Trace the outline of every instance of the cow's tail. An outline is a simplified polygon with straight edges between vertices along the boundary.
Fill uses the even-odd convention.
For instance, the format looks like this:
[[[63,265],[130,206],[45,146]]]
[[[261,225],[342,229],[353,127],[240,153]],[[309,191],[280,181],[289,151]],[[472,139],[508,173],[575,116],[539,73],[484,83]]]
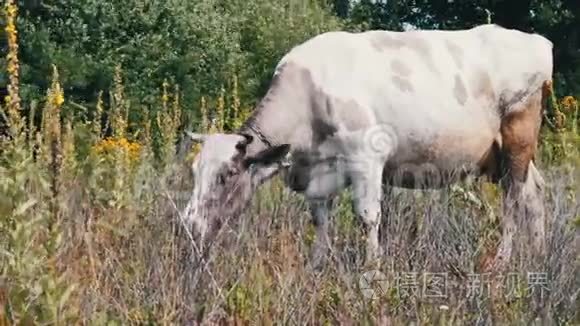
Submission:
[[[556,108],[557,106],[556,99],[554,95],[553,80],[549,79],[544,81],[542,87],[542,118],[547,119],[549,115],[553,114],[555,112],[549,112],[549,108]]]
[[[553,93],[553,82],[550,78],[550,80],[545,80],[542,86],[542,97],[543,103],[547,103],[547,100],[552,98]]]

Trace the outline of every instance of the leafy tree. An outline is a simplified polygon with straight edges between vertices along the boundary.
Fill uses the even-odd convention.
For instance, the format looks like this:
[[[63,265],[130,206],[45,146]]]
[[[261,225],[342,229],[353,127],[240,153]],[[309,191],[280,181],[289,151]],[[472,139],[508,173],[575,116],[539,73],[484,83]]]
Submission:
[[[580,94],[580,28],[580,2],[576,0],[477,0],[470,1],[446,0],[416,0],[386,1],[359,0],[355,3],[349,17],[351,24],[361,26],[365,29],[379,29],[402,30],[405,23],[424,29],[431,29],[435,28],[450,29],[470,28],[474,26],[486,23],[489,11],[492,22],[504,27],[517,29],[529,32],[536,32],[547,37],[554,43],[555,83],[558,92]]]
[[[554,42],[556,85],[560,93],[580,93],[580,2],[573,0],[475,0],[471,1],[427,0],[376,1],[372,0],[282,0],[197,0],[20,0],[20,19],[22,94],[24,99],[40,98],[49,85],[51,64],[57,64],[67,99],[82,104],[94,103],[98,92],[110,88],[116,65],[122,67],[128,95],[133,102],[154,106],[164,78],[168,78],[181,86],[187,111],[195,113],[202,95],[213,97],[237,74],[244,104],[249,105],[257,100],[264,92],[276,63],[291,47],[315,35],[329,30],[346,29],[353,30],[376,29],[403,30],[406,24],[425,29],[438,28],[446,29],[469,28],[486,22],[488,9],[493,22],[505,27],[538,32]],[[7,83],[0,74],[0,91]],[[6,43],[0,38],[0,48]]]
[[[337,16],[341,18],[345,18],[348,17],[350,9],[350,0],[333,0],[332,6],[334,11]]]
[[[110,89],[116,66],[121,66],[128,96],[133,103],[155,106],[164,78],[180,85],[188,112],[196,111],[202,95],[214,97],[237,75],[242,89],[242,99],[249,104],[260,96],[278,59],[295,44],[323,31],[340,28],[339,21],[322,2],[284,0],[280,2],[263,0],[240,1],[204,0],[195,1],[185,0],[21,0],[19,27],[21,40],[22,84],[23,99],[41,98],[50,83],[49,77],[52,63],[58,67],[67,100],[83,105],[94,104],[99,91]]]

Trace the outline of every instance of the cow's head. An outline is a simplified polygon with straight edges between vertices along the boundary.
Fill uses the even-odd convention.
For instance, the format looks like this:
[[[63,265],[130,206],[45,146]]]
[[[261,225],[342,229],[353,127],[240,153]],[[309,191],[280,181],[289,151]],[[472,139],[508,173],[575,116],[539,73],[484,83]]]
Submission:
[[[212,134],[208,135],[188,133],[193,141],[202,144],[201,148],[192,165],[194,180],[193,192],[184,214],[186,221],[193,224],[203,237],[212,225],[219,224],[226,219],[239,214],[249,202],[256,187],[276,174],[283,160],[290,149],[290,145],[282,145],[271,147],[264,147],[256,153],[250,153],[249,146],[254,140],[253,136],[245,134]]]

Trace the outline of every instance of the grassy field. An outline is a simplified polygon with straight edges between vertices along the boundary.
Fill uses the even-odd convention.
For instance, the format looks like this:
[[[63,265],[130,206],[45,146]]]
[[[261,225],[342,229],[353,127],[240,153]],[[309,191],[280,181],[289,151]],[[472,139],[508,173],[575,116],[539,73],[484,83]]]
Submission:
[[[442,191],[428,192],[392,190],[385,199],[381,242],[386,254],[379,271],[361,268],[364,239],[348,202],[348,192],[335,204],[331,221],[332,254],[324,270],[317,272],[310,270],[307,257],[314,235],[303,198],[285,189],[277,179],[260,190],[248,211],[224,226],[207,261],[198,260],[196,242],[183,226],[178,214],[191,192],[189,164],[196,150],[177,149],[184,121],[178,85],[165,84],[151,94],[158,94],[160,111],[131,122],[127,113],[134,109],[124,96],[123,71],[118,68],[115,83],[94,108],[82,108],[67,102],[54,67],[52,85],[42,103],[22,103],[18,97],[18,64],[16,36],[9,35],[8,73],[10,77],[9,94],[1,110],[8,127],[0,148],[0,324],[193,324],[200,323],[259,324],[416,324],[546,324],[572,325],[580,323],[580,241],[578,227],[580,223],[580,160],[579,105],[573,97],[552,97],[543,132],[538,165],[545,178],[548,216],[548,255],[542,260],[534,259],[523,238],[516,238],[517,247],[506,274],[491,279],[481,271],[498,243],[501,196],[496,186],[485,183],[465,183]],[[250,110],[239,106],[235,87],[216,100],[200,103],[203,116],[202,131],[220,131],[237,127]],[[518,221],[522,231],[527,221]]]

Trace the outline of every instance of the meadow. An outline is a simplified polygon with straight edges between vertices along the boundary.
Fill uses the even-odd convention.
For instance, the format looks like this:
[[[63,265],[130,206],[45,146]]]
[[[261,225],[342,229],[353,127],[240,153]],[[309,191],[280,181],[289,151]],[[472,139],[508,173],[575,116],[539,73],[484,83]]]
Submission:
[[[378,271],[363,269],[364,238],[348,203],[348,191],[334,205],[329,232],[334,246],[324,270],[314,272],[307,263],[314,233],[304,201],[275,179],[258,191],[248,211],[224,225],[207,260],[200,260],[194,235],[186,229],[179,215],[191,193],[191,162],[198,148],[187,144],[181,131],[191,129],[192,123],[186,118],[180,86],[167,81],[150,91],[159,110],[132,117],[130,112],[143,109],[128,101],[123,68],[116,66],[111,88],[100,92],[94,108],[70,103],[60,83],[58,66],[51,66],[51,82],[42,101],[26,103],[19,97],[18,35],[14,22],[16,12],[7,7],[6,30],[8,43],[6,72],[8,94],[0,108],[5,126],[0,148],[0,325],[93,324],[99,325],[144,324],[226,324],[231,325],[280,324],[374,324],[389,325],[426,324],[455,324],[580,325],[580,107],[575,97],[553,94],[548,103],[537,164],[546,181],[548,255],[542,259],[533,258],[522,231],[516,239],[516,250],[505,274],[492,278],[482,270],[498,243],[501,195],[497,186],[484,182],[463,183],[440,191],[409,191],[392,189],[384,200],[381,242],[386,254]],[[253,109],[241,102],[235,75],[229,87],[216,91],[217,97],[203,97],[197,106],[202,116],[196,131],[211,132],[235,130]],[[519,221],[519,228],[524,230],[526,221]]]

